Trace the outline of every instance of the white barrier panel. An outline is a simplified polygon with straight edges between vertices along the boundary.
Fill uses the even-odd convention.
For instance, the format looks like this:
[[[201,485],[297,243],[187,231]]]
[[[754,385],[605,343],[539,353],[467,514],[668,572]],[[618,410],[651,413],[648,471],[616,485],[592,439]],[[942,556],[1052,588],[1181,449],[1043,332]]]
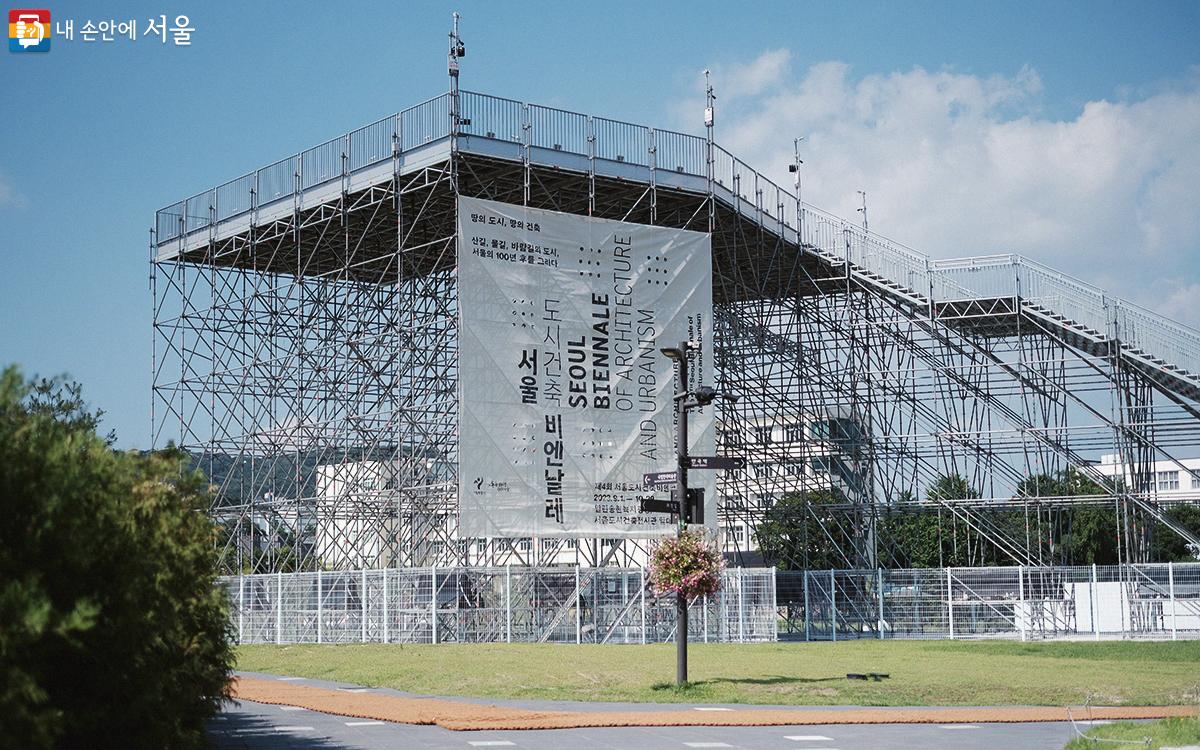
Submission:
[[[658,349],[687,340],[699,345],[691,361],[690,386],[713,384],[711,246],[708,234],[574,215],[461,196],[458,211],[458,283],[460,312],[459,393],[459,534],[463,537],[533,536],[651,537],[675,530],[668,514],[639,512],[644,473],[674,469],[674,365]],[[715,430],[712,408],[692,410],[689,444],[696,455],[713,455]],[[705,487],[706,521],[715,528],[716,506],[714,472],[692,472],[692,487]]]

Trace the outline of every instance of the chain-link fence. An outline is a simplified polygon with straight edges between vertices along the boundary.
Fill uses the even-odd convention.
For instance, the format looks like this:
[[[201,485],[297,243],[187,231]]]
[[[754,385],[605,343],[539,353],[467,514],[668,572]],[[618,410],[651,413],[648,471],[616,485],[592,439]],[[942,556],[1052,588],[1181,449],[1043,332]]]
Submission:
[[[220,578],[232,605],[233,625],[240,643],[327,643],[372,642],[407,643],[486,642],[633,643],[673,641],[677,622],[675,596],[657,596],[648,586],[645,569],[502,567],[498,568],[427,568],[264,574]],[[695,642],[775,641],[778,635],[773,569],[728,569],[718,595],[694,599],[689,606],[689,638]]]
[[[898,570],[776,571],[762,568],[726,570],[720,594],[694,599],[689,608],[689,638],[696,642],[751,642],[785,640],[999,638],[1024,639],[1200,638],[1200,562],[1110,566],[950,568]],[[462,642],[652,643],[674,640],[677,617],[674,596],[656,597],[642,568],[429,568],[264,574],[221,578],[232,604],[233,625],[241,643]]]
[[[791,571],[778,573],[776,598],[780,613],[779,640],[1000,638],[1023,639],[1200,638],[1200,562],[1110,566],[949,568],[936,569]]]

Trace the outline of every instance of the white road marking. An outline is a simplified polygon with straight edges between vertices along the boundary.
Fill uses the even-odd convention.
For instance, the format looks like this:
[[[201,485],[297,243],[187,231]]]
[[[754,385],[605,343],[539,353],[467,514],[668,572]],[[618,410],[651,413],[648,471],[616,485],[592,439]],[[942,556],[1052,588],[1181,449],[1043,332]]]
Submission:
[[[735,709],[724,707],[694,707],[693,710],[700,711],[731,711]]]
[[[366,688],[337,688],[337,690],[345,692],[354,693],[362,693],[370,691]]]
[[[966,724],[962,724],[958,725],[941,725],[938,727],[942,729],[953,730],[963,730],[978,729],[979,727],[978,725]]]
[[[790,735],[783,738],[794,741],[832,741],[831,737],[819,735]]]
[[[315,731],[312,726],[276,726],[275,730],[279,732],[292,732]]]
[[[283,706],[279,706],[280,710],[285,711],[300,711],[307,710],[302,707],[285,705]]]
[[[279,680],[282,681],[293,681],[302,680],[305,678],[299,677],[280,677]]]
[[[477,747],[504,746],[513,746],[516,744],[510,741],[496,740],[490,741],[469,741],[468,744]]]
[[[685,742],[684,745],[689,747],[698,748],[727,748],[732,746],[728,744],[719,742]]]
[[[366,726],[384,725],[386,722],[375,720],[368,720],[366,721],[353,721],[345,722],[345,725],[349,727]]]
[[[1082,725],[1101,725],[1110,724],[1113,722],[1110,720],[1076,720],[1074,723]]]

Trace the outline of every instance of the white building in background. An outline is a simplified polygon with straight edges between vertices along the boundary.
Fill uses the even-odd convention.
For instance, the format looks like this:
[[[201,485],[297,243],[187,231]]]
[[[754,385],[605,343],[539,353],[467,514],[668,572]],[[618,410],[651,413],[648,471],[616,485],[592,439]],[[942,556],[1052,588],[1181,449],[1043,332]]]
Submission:
[[[395,469],[390,463],[379,461],[358,461],[317,466],[315,480],[316,500],[314,508],[315,545],[319,560],[326,568],[347,569],[387,567],[392,564],[386,541],[389,534],[394,535],[394,520],[385,521],[383,527],[378,520],[383,516],[374,509],[381,503],[388,503],[395,485]]]
[[[1188,501],[1200,500],[1200,469],[1200,458],[1189,458],[1176,461],[1155,461],[1148,471],[1148,487],[1156,493],[1159,502]],[[1123,477],[1128,484],[1133,484],[1131,474],[1122,462],[1119,454],[1107,454],[1102,456],[1096,468],[1101,474],[1111,477]]]
[[[727,484],[726,489],[736,493],[722,498],[723,505],[733,510],[724,532],[730,536],[729,545],[743,551],[758,550],[753,530],[769,509],[784,495],[795,492],[831,490],[838,492],[851,502],[863,499],[869,488],[870,468],[863,456],[867,433],[849,407],[837,407],[815,412],[750,418],[733,429],[722,428],[727,454],[746,457],[747,464],[745,479]]]

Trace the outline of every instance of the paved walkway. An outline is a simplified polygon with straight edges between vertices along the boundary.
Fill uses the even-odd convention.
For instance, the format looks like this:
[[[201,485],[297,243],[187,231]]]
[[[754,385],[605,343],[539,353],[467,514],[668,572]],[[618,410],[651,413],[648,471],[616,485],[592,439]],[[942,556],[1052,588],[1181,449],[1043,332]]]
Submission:
[[[291,706],[349,717],[417,725],[434,725],[453,730],[521,730],[648,726],[786,726],[852,724],[940,724],[1050,722],[1078,719],[1102,720],[1147,719],[1196,715],[1196,706],[1137,707],[1133,706],[1080,708],[1027,706],[972,707],[768,707],[744,705],[682,706],[678,704],[647,704],[631,705],[463,700],[413,695],[392,691],[242,673],[234,686],[235,697],[260,703]]]
[[[1080,712],[1074,712],[1078,727],[1067,721],[1008,723],[961,721],[909,724],[891,722],[915,716],[912,708],[872,709],[885,723],[853,723],[863,709],[856,707],[772,707],[737,705],[625,704],[447,698],[416,695],[389,689],[369,689],[338,682],[240,673],[242,691],[271,689],[277,699],[270,704],[246,699],[229,702],[208,727],[216,747],[249,749],[298,748],[350,750],[356,748],[371,750],[394,747],[469,750],[476,748],[571,748],[575,750],[654,748],[795,748],[805,750],[851,750],[855,748],[1038,748],[1057,749],[1090,724]],[[473,717],[492,722],[497,717],[537,718],[554,716],[557,723],[565,713],[578,728],[523,730],[492,727],[468,731],[454,722]],[[409,718],[423,723],[408,724],[376,718],[362,708],[380,703],[393,707],[402,701]],[[777,720],[769,726],[748,725],[745,717],[771,713]],[[621,715],[624,725],[611,727],[609,717]],[[443,713],[453,730],[435,723]],[[665,714],[684,725],[662,724]],[[1090,719],[1100,720],[1096,709]]]

